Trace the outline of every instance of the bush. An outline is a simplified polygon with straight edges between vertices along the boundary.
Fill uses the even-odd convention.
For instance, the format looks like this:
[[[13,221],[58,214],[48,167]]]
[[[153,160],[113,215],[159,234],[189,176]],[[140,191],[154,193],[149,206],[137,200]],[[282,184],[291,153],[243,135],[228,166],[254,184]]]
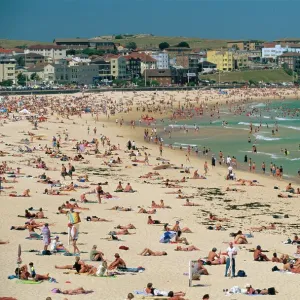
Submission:
[[[189,44],[186,42],[180,42],[177,46],[177,47],[186,48],[190,48]]]
[[[130,42],[126,44],[126,48],[134,50],[138,47],[137,46],[135,42]]]
[[[6,86],[4,87],[12,86],[13,85],[13,81],[9,79],[10,80],[5,80],[1,82],[0,83],[1,86]]]
[[[123,39],[123,36],[122,35],[119,35],[115,36],[115,39]]]
[[[162,50],[169,48],[170,46],[167,42],[163,42],[159,44],[159,49]]]

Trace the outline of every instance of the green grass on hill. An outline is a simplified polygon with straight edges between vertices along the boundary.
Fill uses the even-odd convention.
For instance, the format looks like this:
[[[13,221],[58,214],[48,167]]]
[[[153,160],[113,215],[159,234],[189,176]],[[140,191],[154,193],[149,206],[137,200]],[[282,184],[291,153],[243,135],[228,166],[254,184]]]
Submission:
[[[257,81],[272,82],[291,82],[292,80],[292,76],[289,76],[284,70],[280,69],[276,70],[255,70],[236,72],[221,73],[220,76],[220,82],[234,82],[232,81],[241,82],[245,82],[251,80]],[[206,80],[215,80],[217,83],[219,80],[219,74],[211,74],[207,75],[201,75],[201,79]]]
[[[143,48],[150,47],[157,48],[160,43],[165,42],[169,43],[171,46],[175,46],[179,43],[184,41],[189,44],[190,48],[213,49],[217,49],[223,47],[227,47],[227,40],[217,40],[196,38],[178,37],[173,37],[151,36],[146,36],[144,37],[125,37],[122,39],[113,39],[112,41],[116,43],[120,43],[120,44],[125,46],[129,42],[135,42],[139,48]],[[17,46],[27,45],[28,46],[36,44],[52,44],[53,41],[46,42],[34,41],[22,40],[18,40],[0,39],[0,47],[5,48],[13,48]]]
[[[170,44],[170,46],[174,46],[181,42],[187,42],[191,48],[211,49],[215,49],[223,47],[227,47],[227,40],[218,40],[206,39],[196,38],[178,37],[174,37],[152,36],[147,36],[145,37],[131,37],[120,39],[114,39],[113,42],[118,43],[125,46],[129,42],[135,42],[139,48],[152,47],[158,47],[159,43],[166,42]]]
[[[41,44],[52,44],[52,40],[51,42],[41,42],[37,41],[19,40],[14,40],[4,39],[0,39],[0,48],[16,48],[14,47],[19,46],[28,45],[26,46]]]

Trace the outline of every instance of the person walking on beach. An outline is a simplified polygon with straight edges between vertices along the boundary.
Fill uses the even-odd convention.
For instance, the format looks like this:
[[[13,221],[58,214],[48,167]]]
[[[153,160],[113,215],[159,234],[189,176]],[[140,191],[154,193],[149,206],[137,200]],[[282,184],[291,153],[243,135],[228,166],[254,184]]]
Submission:
[[[231,242],[230,241],[229,246],[226,251],[228,256],[229,257],[226,260],[225,278],[226,277],[230,276],[231,273],[231,277],[235,277],[235,269],[236,265],[235,258],[236,260],[237,251],[235,247],[233,246],[233,242]]]
[[[186,154],[186,163],[189,162],[190,164],[190,159],[188,154]]]
[[[261,167],[262,169],[263,174],[265,174],[266,167],[265,162],[263,162]]]
[[[205,177],[207,175],[208,171],[208,166],[207,161],[205,161],[204,165],[204,169]]]
[[[159,146],[160,156],[164,155],[163,154],[163,147],[161,142]]]
[[[144,156],[145,154],[144,163],[145,165],[149,165],[149,160],[148,155],[145,151]]]

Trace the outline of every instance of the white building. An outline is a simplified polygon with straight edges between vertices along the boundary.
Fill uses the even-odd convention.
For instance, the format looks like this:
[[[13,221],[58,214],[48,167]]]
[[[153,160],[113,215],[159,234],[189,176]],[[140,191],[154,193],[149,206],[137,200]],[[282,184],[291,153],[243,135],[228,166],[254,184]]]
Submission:
[[[262,48],[262,58],[271,59],[275,59],[279,56],[286,52],[300,53],[300,46],[290,45],[290,46],[288,45],[284,46],[284,47],[280,45],[276,45],[273,47],[268,47]]]
[[[161,53],[152,53],[151,56],[153,58],[157,61],[157,69],[169,69],[169,57],[168,53],[164,52],[159,52]]]
[[[43,55],[44,57],[48,57],[52,59],[53,63],[56,60],[66,58],[66,50],[64,47],[56,45],[52,44],[54,45],[34,45],[27,47],[29,48],[25,50],[25,53],[35,53]]]

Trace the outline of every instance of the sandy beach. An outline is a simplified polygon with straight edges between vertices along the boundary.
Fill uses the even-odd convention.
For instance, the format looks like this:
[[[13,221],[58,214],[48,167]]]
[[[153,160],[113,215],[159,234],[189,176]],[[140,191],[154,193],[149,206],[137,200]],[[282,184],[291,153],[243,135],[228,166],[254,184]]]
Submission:
[[[16,114],[14,110],[5,118],[0,118],[0,165],[4,163],[4,176],[8,182],[1,181],[2,188],[0,198],[2,205],[0,239],[10,243],[1,245],[1,274],[0,297],[12,297],[19,300],[36,299],[105,299],[109,300],[126,299],[128,293],[143,291],[149,281],[159,290],[185,293],[184,299],[202,299],[203,294],[209,294],[211,299],[244,299],[244,294],[225,295],[224,290],[237,286],[243,289],[249,284],[258,289],[274,287],[278,293],[274,296],[266,295],[263,299],[298,299],[297,287],[300,275],[292,272],[271,272],[274,265],[283,270],[283,263],[254,261],[252,249],[260,245],[270,260],[274,252],[294,257],[298,246],[282,242],[299,234],[299,195],[285,192],[288,182],[235,169],[236,178],[250,181],[240,186],[241,181],[224,180],[228,173],[227,167],[212,167],[209,158],[207,179],[191,179],[197,168],[200,175],[204,175],[204,159],[191,156],[186,160],[186,152],[163,148],[161,157],[159,144],[145,142],[142,137],[146,123],[132,127],[127,121],[138,120],[147,113],[155,118],[170,116],[172,108],[181,105],[188,107],[201,103],[203,107],[217,103],[280,98],[299,99],[299,89],[262,90],[254,89],[249,91],[235,90],[229,91],[227,95],[220,95],[215,91],[197,92],[119,93],[115,92],[89,95],[71,95],[47,96],[49,104],[43,107],[43,100],[35,107],[36,98],[25,96],[17,110],[27,109],[31,112],[47,117],[46,122],[37,122],[36,126],[27,120],[24,114]],[[57,235],[65,247],[73,254],[73,246],[68,244],[67,234],[54,234],[68,231],[68,217],[64,214],[57,214],[59,206],[72,198],[79,202],[85,192],[87,199],[95,203],[69,202],[90,210],[79,210],[81,218],[79,229],[78,247],[81,252],[80,259],[86,264],[97,267],[99,262],[90,261],[89,253],[95,244],[109,264],[114,261],[117,252],[129,268],[144,267],[142,272],[121,272],[113,277],[100,277],[78,274],[73,270],[56,269],[55,266],[73,265],[76,257],[57,254],[43,256],[29,250],[43,250],[43,240],[28,240],[29,230],[11,230],[11,226],[23,226],[27,219],[18,217],[28,208],[43,209],[46,219],[36,221],[49,222],[52,239]],[[247,238],[249,244],[237,244],[236,271],[244,270],[248,277],[225,278],[225,265],[204,265],[210,275],[202,275],[200,281],[193,281],[194,287],[189,287],[188,276],[189,261],[207,257],[213,247],[224,253],[234,238],[230,234],[240,230],[245,234],[252,233],[253,237]],[[45,281],[40,284],[17,284],[18,279],[6,279],[14,274],[17,264],[19,243],[22,249],[22,265],[33,262],[37,274],[48,274],[59,283]],[[160,238],[164,232],[162,225],[147,224],[148,216],[172,228],[178,220],[181,228],[188,227],[193,233],[181,233],[189,245],[178,243],[160,243]],[[43,173],[53,180],[59,180],[67,190],[72,181],[79,186],[70,191],[60,191],[63,195],[45,195],[45,189],[54,190],[60,189],[38,181]],[[118,235],[120,240],[106,241],[109,232],[121,230],[114,227],[133,224],[136,229],[129,229],[129,235]],[[51,293],[52,289],[70,290],[81,287],[93,293],[77,296]],[[87,143],[82,152],[83,160],[76,160],[76,142],[98,140],[99,153],[95,154],[95,143]],[[101,196],[102,204],[98,203],[97,193],[86,193],[95,190],[99,182],[109,184],[101,186],[112,198]],[[127,146],[129,140],[134,141],[141,154],[134,163]],[[141,208],[151,212],[151,201],[159,205],[161,198],[169,208],[156,208],[156,214],[138,213]],[[61,176],[62,164],[74,166],[73,178]],[[163,256],[143,256],[139,255],[145,248],[168,253]],[[120,180],[124,189],[129,182],[135,193],[114,192]],[[138,178],[150,172],[155,172],[154,167],[170,164],[167,169],[156,170],[160,174],[145,178]],[[104,218],[112,222],[86,222],[87,216]],[[187,247],[192,245],[200,249],[196,251],[174,251],[178,246]],[[60,153],[53,151],[53,136],[60,140]],[[93,113],[81,113],[84,105],[92,107]],[[209,212],[221,219],[226,218],[228,222],[209,219]],[[8,195],[22,195],[27,188],[31,197],[17,197]],[[116,206],[132,209],[129,211],[109,210]],[[89,181],[80,183],[77,178],[87,176]],[[184,206],[188,196],[194,206]],[[73,160],[61,161],[62,153]],[[146,151],[150,164],[143,163]],[[178,199],[177,190],[182,189],[182,199]],[[165,179],[171,180],[171,187],[166,187]],[[219,222],[224,230],[214,230]],[[25,143],[33,151],[25,152]],[[279,192],[285,196],[290,198],[278,198]],[[21,101],[13,96],[11,102]],[[46,155],[46,146],[52,150]],[[229,187],[238,191],[225,191]],[[125,245],[129,250],[118,249]],[[187,178],[185,182],[180,182],[183,177]],[[184,173],[187,167],[191,173]],[[142,299],[138,294],[134,299]],[[66,107],[75,108],[66,111]],[[108,112],[115,111],[115,116]]]

